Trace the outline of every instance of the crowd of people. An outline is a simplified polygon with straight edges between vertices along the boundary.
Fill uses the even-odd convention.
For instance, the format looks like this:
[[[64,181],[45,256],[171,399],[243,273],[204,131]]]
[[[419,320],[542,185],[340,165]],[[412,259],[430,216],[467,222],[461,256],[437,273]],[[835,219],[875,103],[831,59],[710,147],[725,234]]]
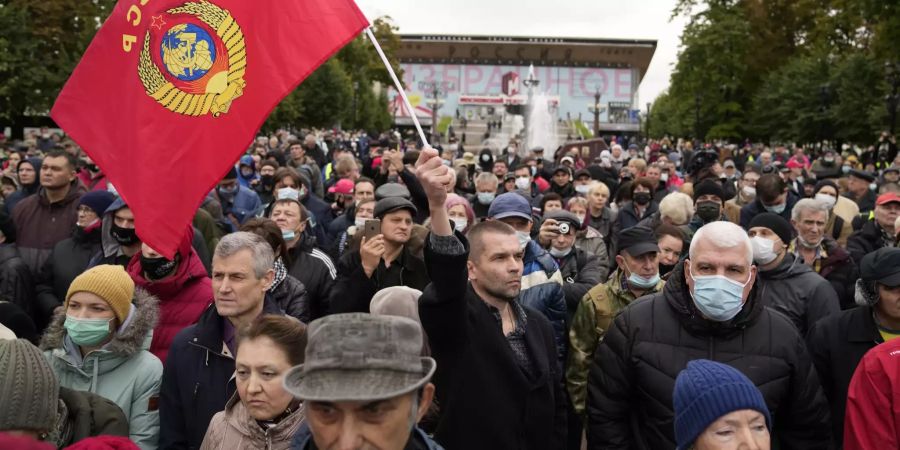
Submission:
[[[867,148],[701,144],[667,139],[623,146],[614,139],[595,158],[576,146],[524,149],[514,140],[505,149],[468,152],[458,143],[432,148],[392,132],[373,137],[361,132],[305,130],[259,137],[202,202],[171,260],[141,241],[132,212],[98,166],[74,143],[45,129],[17,141],[0,139],[3,155],[0,230],[0,448],[279,449],[797,449],[900,449],[900,157],[890,134]]]

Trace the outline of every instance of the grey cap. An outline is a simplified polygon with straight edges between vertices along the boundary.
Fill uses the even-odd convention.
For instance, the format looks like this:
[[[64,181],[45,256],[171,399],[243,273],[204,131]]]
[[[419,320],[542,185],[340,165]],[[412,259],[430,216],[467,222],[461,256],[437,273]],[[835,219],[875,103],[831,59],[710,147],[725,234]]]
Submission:
[[[579,221],[577,217],[574,213],[564,210],[555,210],[547,212],[544,216],[544,218],[549,219],[553,219],[559,222],[564,222],[568,223],[572,226],[574,230],[579,230],[579,231],[583,229],[583,224]]]
[[[292,368],[285,376],[284,385],[285,389],[299,399],[315,401],[371,401],[392,398],[415,391],[426,384],[431,378],[436,368],[435,359],[420,356],[423,344],[423,333],[420,325],[411,319],[393,316],[378,316],[360,313],[330,315],[313,321],[309,326],[305,363]]]
[[[411,198],[410,192],[406,186],[398,183],[387,183],[378,187],[375,192],[375,196],[376,200],[393,197],[399,197],[407,199]]]
[[[400,197],[389,197],[377,201],[374,210],[374,217],[380,219],[387,214],[399,210],[408,210],[414,217],[417,213],[417,208],[407,199]]]

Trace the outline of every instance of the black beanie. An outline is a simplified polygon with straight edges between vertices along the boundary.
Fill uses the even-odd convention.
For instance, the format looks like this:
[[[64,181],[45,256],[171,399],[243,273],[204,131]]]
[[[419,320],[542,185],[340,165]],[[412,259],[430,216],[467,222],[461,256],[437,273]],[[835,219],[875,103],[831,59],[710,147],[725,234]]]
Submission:
[[[835,192],[839,194],[840,190],[838,186],[834,181],[828,179],[824,179],[817,182],[814,189],[814,194],[819,192],[823,187],[829,186],[835,189]]]
[[[696,201],[700,196],[707,195],[713,195],[718,197],[721,201],[725,202],[725,194],[720,182],[711,179],[707,179],[694,186],[693,199]]]
[[[769,229],[779,237],[786,246],[792,241],[792,228],[788,221],[776,214],[765,212],[767,213],[761,213],[752,218],[747,228],[748,230],[757,227],[764,227]]]
[[[223,180],[227,180],[236,179],[237,177],[237,172],[236,167],[232,166],[223,178]]]

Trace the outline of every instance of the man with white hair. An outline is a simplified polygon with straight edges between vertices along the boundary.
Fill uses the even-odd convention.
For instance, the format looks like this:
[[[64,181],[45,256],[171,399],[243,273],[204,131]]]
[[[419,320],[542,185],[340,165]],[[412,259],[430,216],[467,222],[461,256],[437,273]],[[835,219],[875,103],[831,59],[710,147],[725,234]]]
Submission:
[[[764,294],[756,285],[757,269],[753,262],[753,251],[747,234],[737,225],[724,221],[715,221],[700,228],[692,240],[688,259],[674,269],[662,291],[633,302],[617,316],[593,358],[588,381],[587,416],[588,448],[672,448],[676,446],[673,424],[674,419],[672,395],[677,374],[692,360],[704,358],[724,363],[739,369],[759,388],[774,419],[775,439],[781,449],[829,448],[831,429],[826,400],[802,338],[787,318],[764,307]]]
[[[804,263],[830,283],[838,297],[841,309],[849,309],[856,306],[854,302],[855,283],[859,276],[857,266],[847,251],[830,235],[826,231],[831,210],[828,204],[816,199],[802,199],[795,204],[792,213],[791,224],[795,231],[797,237],[792,240],[788,248],[788,252],[794,255],[796,260]]]

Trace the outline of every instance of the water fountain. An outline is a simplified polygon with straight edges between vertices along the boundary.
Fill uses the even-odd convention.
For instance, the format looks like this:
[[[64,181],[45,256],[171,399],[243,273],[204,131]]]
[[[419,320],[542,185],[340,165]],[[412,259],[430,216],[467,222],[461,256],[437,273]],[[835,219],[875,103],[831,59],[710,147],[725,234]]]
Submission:
[[[529,155],[532,148],[540,146],[545,149],[544,155],[553,155],[559,145],[559,139],[557,135],[557,119],[554,111],[551,111],[550,97],[544,92],[538,90],[540,82],[535,76],[533,64],[529,68],[528,77],[522,82],[527,91],[527,102],[525,106],[524,137],[525,145],[520,147],[520,155]]]

